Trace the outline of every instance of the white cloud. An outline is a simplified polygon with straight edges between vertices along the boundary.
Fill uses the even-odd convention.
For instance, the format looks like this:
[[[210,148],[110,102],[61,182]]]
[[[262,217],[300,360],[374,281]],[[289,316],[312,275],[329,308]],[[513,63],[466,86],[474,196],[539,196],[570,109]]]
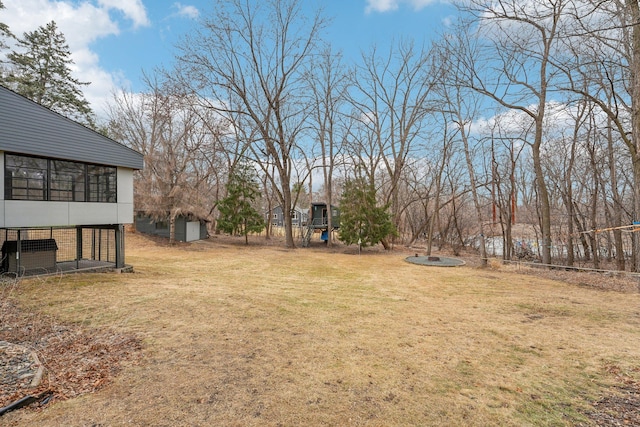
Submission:
[[[467,124],[467,130],[471,135],[480,136],[499,135],[503,137],[522,138],[529,140],[533,139],[533,119],[524,112],[517,110],[509,110],[500,112],[493,116],[480,118]],[[579,114],[577,105],[568,105],[564,103],[552,100],[546,104],[545,111],[544,136],[545,140],[558,140],[567,132],[572,132],[574,128],[576,119]],[[594,117],[596,126],[604,129],[607,125],[607,116],[602,112],[597,110]],[[531,111],[535,112],[537,108],[534,104],[526,107]]]
[[[74,62],[72,69],[75,77],[83,82],[90,82],[91,84],[82,88],[84,94],[98,116],[102,116],[107,101],[116,87],[129,84],[119,71],[109,72],[101,68],[98,55],[91,49],[91,44],[102,38],[119,35],[121,31],[120,24],[109,15],[112,10],[121,11],[125,19],[132,21],[134,27],[149,25],[146,12],[140,0],[103,0],[91,1],[87,0],[79,2],[74,0],[3,0],[2,20],[16,36],[21,37],[26,32],[31,32],[53,20],[64,35],[71,52],[71,58]]]
[[[199,11],[196,7],[188,5],[183,5],[177,2],[173,4],[173,8],[177,9],[178,10],[177,15],[179,16],[183,16],[192,19],[197,19],[200,13]]]
[[[447,16],[442,19],[442,23],[444,26],[448,28],[452,26],[456,19],[455,17],[456,16],[451,15]]]
[[[412,6],[414,10],[420,10],[428,6],[436,1],[437,0],[409,0],[408,3]]]
[[[365,9],[366,13],[377,12],[383,13],[397,10],[401,5],[407,5],[411,7],[416,11],[420,10],[429,5],[437,1],[438,0],[367,0],[367,5]]]
[[[490,135],[495,132],[504,134],[521,135],[531,130],[532,120],[530,116],[519,110],[506,110],[488,118],[480,118],[473,122],[468,124],[468,132],[472,134],[485,135]]]
[[[367,13],[376,12],[386,12],[398,9],[399,0],[367,0],[367,5],[365,10]]]
[[[115,9],[120,11],[124,14],[126,18],[132,20],[135,27],[148,26],[150,23],[146,13],[146,10],[141,0],[99,0],[100,6],[107,10]]]
[[[19,37],[24,33],[32,31],[54,19],[59,29],[64,35],[72,51],[76,50],[88,44],[98,38],[119,32],[118,25],[110,19],[107,10],[98,8],[91,4],[86,2],[76,5],[70,2],[43,0],[3,0],[5,7],[2,13],[3,22],[8,25],[11,31]]]

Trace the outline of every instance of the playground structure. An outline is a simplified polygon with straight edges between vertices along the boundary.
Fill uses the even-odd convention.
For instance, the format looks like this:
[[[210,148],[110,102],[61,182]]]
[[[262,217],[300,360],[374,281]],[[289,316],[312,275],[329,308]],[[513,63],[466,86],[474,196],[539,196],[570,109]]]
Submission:
[[[307,226],[302,237],[302,247],[309,247],[313,234],[320,233],[322,241],[327,242],[331,236],[331,232],[339,228],[340,226],[340,212],[338,208],[332,205],[330,206],[331,220],[329,222],[329,210],[326,203],[312,203],[310,207]]]

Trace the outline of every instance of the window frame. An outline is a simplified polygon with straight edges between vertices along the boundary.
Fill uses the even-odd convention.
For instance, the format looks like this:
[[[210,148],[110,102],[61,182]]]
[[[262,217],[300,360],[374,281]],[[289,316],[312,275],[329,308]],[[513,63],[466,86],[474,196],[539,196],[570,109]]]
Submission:
[[[93,203],[117,203],[117,167],[76,161],[41,157],[15,153],[4,152],[4,200],[19,201],[41,201]],[[19,159],[24,159],[22,163],[34,162],[39,163],[42,177],[42,195],[30,194],[31,188],[28,184],[36,179],[28,176],[30,168],[36,176],[38,168],[31,168],[21,167]],[[26,186],[16,186],[15,181],[21,179],[26,180]],[[23,170],[26,170],[24,178],[13,176]],[[24,190],[26,194],[16,196],[16,191]],[[78,180],[74,179],[73,175],[74,167]],[[40,190],[39,186],[33,186],[35,191]],[[11,161],[13,157],[17,161]],[[77,188],[78,184],[82,188]]]

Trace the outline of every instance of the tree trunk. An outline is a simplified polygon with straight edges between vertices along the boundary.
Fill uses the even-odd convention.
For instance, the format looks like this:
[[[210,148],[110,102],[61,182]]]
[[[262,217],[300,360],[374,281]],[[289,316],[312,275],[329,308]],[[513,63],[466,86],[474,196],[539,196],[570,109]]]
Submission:
[[[475,174],[472,161],[471,154],[469,150],[468,141],[466,134],[463,134],[462,139],[463,139],[465,154],[471,187],[472,195],[477,217],[480,240],[479,244],[480,248],[481,266],[485,268],[488,264],[484,231],[484,217],[482,211],[482,209],[477,191]]]
[[[551,211],[548,190],[546,185],[545,178],[540,156],[540,148],[542,140],[542,120],[540,118],[536,120],[536,132],[535,141],[532,147],[533,155],[534,170],[535,174],[541,213],[541,235],[542,245],[541,249],[542,263],[546,265],[551,264]],[[542,105],[539,108],[544,109]]]
[[[291,210],[292,210],[291,201],[292,203],[291,195],[291,191],[289,187],[290,181],[290,177],[281,176],[282,191],[283,199],[283,215],[285,230],[285,244],[287,248],[295,248],[295,244],[293,236],[293,228]]]
[[[175,242],[175,227],[176,213],[174,209],[173,208],[170,212],[169,225],[169,244],[174,244]]]
[[[565,202],[567,209],[568,222],[567,227],[568,227],[567,250],[567,266],[573,266],[575,262],[575,258],[574,239],[573,204],[571,200],[571,193],[569,193],[568,197],[567,195],[568,202]]]
[[[587,261],[591,260],[590,247],[586,237],[586,226],[581,222],[580,217],[582,216],[579,210],[575,204],[574,204],[573,208],[574,214],[573,220],[578,230],[579,235],[579,239],[583,248],[584,253],[583,260]]]
[[[640,152],[637,151],[633,159],[634,196],[634,222],[639,221],[640,215]],[[633,263],[635,272],[640,272],[640,235],[637,231],[632,234],[633,250]],[[634,136],[636,139],[640,137],[640,114],[638,117],[638,129]],[[634,114],[640,110],[640,105],[638,105],[638,111],[634,112]],[[636,123],[634,123],[634,129],[636,129]],[[635,143],[638,144],[637,140]]]
[[[631,62],[629,68],[631,76],[631,83],[630,87],[632,110],[631,114],[633,150],[632,154],[633,170],[634,192],[634,221],[640,221],[640,24],[640,2],[637,0],[626,0],[627,8],[631,17],[628,22],[632,24],[632,33]],[[632,234],[633,244],[633,270],[637,272],[640,271],[640,239],[637,231]]]
[[[608,158],[613,204],[611,211],[611,225],[617,227],[622,225],[623,217],[622,201],[620,195],[617,184],[618,176],[615,164],[612,129],[611,121],[609,118],[608,135]],[[626,270],[622,233],[621,229],[613,230],[616,265],[616,267],[620,272]]]

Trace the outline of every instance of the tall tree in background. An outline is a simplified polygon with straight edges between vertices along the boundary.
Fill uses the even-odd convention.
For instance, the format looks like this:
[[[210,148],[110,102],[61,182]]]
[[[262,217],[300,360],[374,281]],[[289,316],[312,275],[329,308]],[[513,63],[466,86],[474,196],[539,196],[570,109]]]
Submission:
[[[393,221],[396,227],[400,226],[402,209],[400,197],[404,176],[404,168],[415,154],[417,142],[426,139],[427,117],[433,110],[432,91],[439,72],[438,66],[431,61],[432,55],[423,47],[416,47],[412,41],[400,41],[386,52],[380,52],[375,48],[361,59],[363,63],[353,71],[350,92],[350,102],[359,128],[364,131],[356,138],[363,147],[371,147],[373,152],[365,149],[363,154],[379,164],[385,175],[381,193],[386,201],[390,203]],[[379,179],[371,167],[371,177]]]
[[[444,115],[448,115],[454,129],[462,143],[473,202],[477,219],[478,234],[479,240],[478,244],[481,258],[481,264],[484,268],[488,265],[485,236],[485,210],[481,198],[480,189],[487,184],[482,178],[482,172],[478,175],[474,162],[478,157],[475,153],[485,147],[479,146],[474,148],[471,136],[470,126],[472,122],[477,119],[480,113],[480,95],[457,81],[458,74],[453,72],[443,74],[443,80],[439,88],[439,93],[446,106]],[[463,38],[469,34],[465,32],[458,32],[451,35],[443,40],[437,51],[445,69],[456,70],[455,61],[464,56],[449,53],[473,49],[473,40]]]
[[[85,98],[80,87],[90,84],[89,82],[82,82],[72,76],[71,67],[73,63],[70,51],[63,34],[59,32],[55,21],[51,22],[31,32],[24,33],[23,38],[17,40],[18,51],[13,51],[6,56],[11,63],[8,75],[5,79],[6,83],[10,88],[41,105],[88,126],[94,127],[94,115],[89,103]]]
[[[317,59],[313,66],[316,72],[309,72],[310,85],[314,102],[311,118],[312,135],[317,139],[319,145],[323,178],[324,202],[329,206],[333,205],[333,177],[338,161],[338,157],[341,153],[346,131],[340,120],[342,111],[346,102],[346,93],[348,89],[348,77],[341,62],[341,56],[333,53],[329,47]],[[332,215],[327,215],[327,225],[329,230],[333,230]],[[327,241],[327,246],[332,247],[332,232]],[[314,189],[310,187],[311,195]]]
[[[200,217],[207,217],[215,200],[215,174],[220,133],[215,119],[205,111],[199,111],[195,101],[184,95],[171,93],[163,83],[146,76],[147,91],[137,94],[123,92],[114,97],[114,102],[110,110],[110,127],[116,139],[145,155],[145,168],[135,174],[135,207],[159,219],[168,219],[171,243],[175,238],[175,220],[179,214],[194,214]]]
[[[5,41],[6,38],[9,38],[14,37],[13,36],[9,29],[8,25],[7,25],[0,21],[0,51],[8,48],[8,46]],[[5,7],[2,2],[1,0],[0,2],[0,10],[4,9]],[[1,80],[1,74],[0,76],[0,82]]]
[[[305,16],[301,0],[267,0],[259,2],[243,0],[216,1],[216,8],[213,14],[204,20],[199,30],[186,38],[179,48],[176,78],[183,85],[183,90],[196,92],[204,105],[229,120],[233,120],[233,126],[251,130],[250,148],[265,173],[275,166],[276,176],[270,176],[284,212],[286,247],[294,247],[292,224],[292,194],[293,164],[301,135],[304,130],[310,107],[305,71],[315,52],[320,32],[325,23],[318,12],[310,17]]]
[[[531,150],[540,214],[540,222],[542,235],[541,252],[543,264],[551,264],[551,203],[541,156],[544,139],[544,127],[550,93],[554,88],[558,72],[553,60],[558,58],[561,37],[565,36],[562,17],[570,12],[571,3],[567,0],[544,1],[540,0],[527,1],[515,0],[470,0],[461,3],[461,8],[473,20],[463,24],[468,31],[477,31],[481,41],[475,50],[463,52],[469,56],[456,61],[457,67],[454,71],[467,79],[466,85],[504,108],[526,114],[533,124],[534,130],[531,141],[527,141]]]
[[[245,236],[245,244],[248,244],[248,233],[259,233],[265,228],[265,224],[261,214],[255,209],[254,205],[256,200],[260,195],[260,184],[257,178],[256,172],[252,165],[242,162],[237,165],[227,184],[227,197],[220,201],[218,208],[220,215],[218,222],[218,228],[223,231],[232,234]]]
[[[628,145],[633,156],[634,196],[634,207],[635,221],[640,221],[640,2],[637,0],[626,0],[626,12],[630,18],[627,31],[631,33],[630,66],[630,90],[632,103],[631,114],[631,127],[632,143]],[[634,271],[640,271],[640,236],[634,232]]]
[[[385,249],[389,249],[387,238],[396,235],[396,230],[388,211],[390,204],[378,206],[376,198],[376,191],[368,179],[360,177],[347,180],[340,201],[341,214],[340,221],[340,240],[349,245],[357,243],[361,247],[373,246],[378,243],[382,243]]]
[[[581,36],[568,39],[567,48],[572,54],[573,61],[568,63],[563,69],[570,83],[566,88],[594,103],[607,117],[615,136],[626,146],[632,166],[633,186],[633,221],[640,221],[640,24],[640,2],[636,0],[615,0],[609,1],[583,0],[591,6],[588,18],[576,20],[576,25]],[[640,235],[636,232],[632,234],[633,244],[633,271],[640,271]]]
[[[0,85],[8,86],[7,82],[5,81],[8,69],[7,66],[7,61],[4,57],[4,51],[8,49],[7,39],[13,39],[14,36],[9,29],[8,25],[0,21]],[[1,0],[0,1],[0,11],[5,8],[5,7]]]

